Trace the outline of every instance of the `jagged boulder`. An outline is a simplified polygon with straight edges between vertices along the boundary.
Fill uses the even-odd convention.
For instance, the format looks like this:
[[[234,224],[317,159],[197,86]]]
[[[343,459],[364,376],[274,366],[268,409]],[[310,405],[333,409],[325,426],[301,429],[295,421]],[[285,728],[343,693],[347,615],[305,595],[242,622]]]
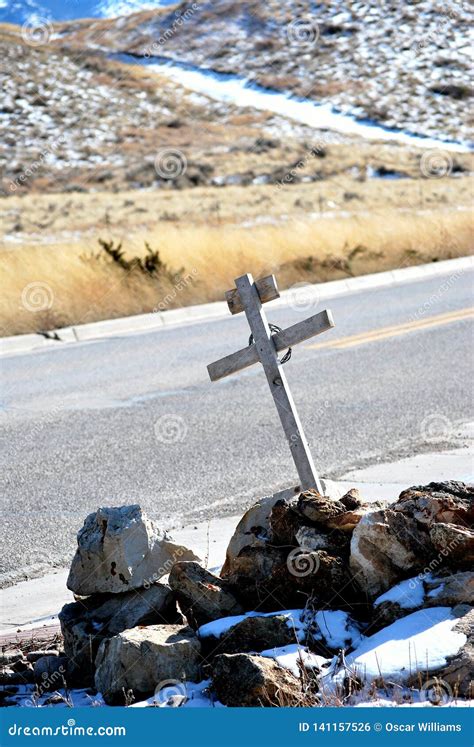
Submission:
[[[64,606],[59,614],[59,618],[64,641],[64,650],[69,661],[68,674],[71,681],[89,685],[93,679],[95,657],[102,641],[126,630],[141,625],[166,624],[182,623],[182,618],[177,609],[174,596],[170,588],[161,584],[152,584],[149,588],[118,595],[95,595]]]
[[[277,665],[272,659],[241,653],[236,654],[221,654],[214,659],[212,670],[212,686],[218,700],[225,705],[234,707],[245,706],[263,707],[292,706],[302,705],[304,701],[300,682],[293,674]]]
[[[169,584],[174,591],[182,611],[192,628],[196,628],[208,622],[230,615],[237,615],[242,613],[243,609],[232,592],[229,584],[205,569],[195,562],[187,562],[175,563],[169,577]]]
[[[148,696],[170,682],[197,682],[201,680],[200,654],[201,648],[199,640],[193,630],[176,625],[156,625],[145,627],[135,627],[103,641],[100,645],[96,659],[95,686],[109,704],[123,703],[125,694],[131,692],[136,699]]]
[[[88,515],[77,537],[78,547],[72,563],[67,582],[68,589],[79,595],[86,596],[98,593],[120,593],[150,585],[169,573],[174,563],[180,560],[198,560],[197,556],[190,550],[173,542],[171,537],[146,516],[138,505],[99,508],[97,512]]]
[[[436,568],[444,564],[453,570],[468,569],[472,561],[472,535],[466,527],[472,525],[474,517],[474,488],[463,483],[451,481],[446,483],[432,483],[402,491],[397,502],[386,509],[365,515],[354,529],[351,541],[350,566],[361,588],[371,598],[376,597],[402,579],[428,568],[434,563]]]

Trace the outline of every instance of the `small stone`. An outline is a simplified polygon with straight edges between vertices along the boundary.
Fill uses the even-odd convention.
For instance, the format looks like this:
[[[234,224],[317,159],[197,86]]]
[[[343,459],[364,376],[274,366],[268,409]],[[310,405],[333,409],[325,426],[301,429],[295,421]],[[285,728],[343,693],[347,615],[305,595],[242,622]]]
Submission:
[[[287,670],[280,667],[271,659],[242,653],[236,654],[221,654],[214,659],[212,670],[212,678],[213,688],[219,701],[227,706],[236,707],[277,707],[297,706],[303,704],[303,696],[299,680]]]
[[[352,511],[357,509],[361,507],[363,502],[360,492],[357,488],[351,488],[339,501],[344,505],[347,510]]]
[[[108,704],[124,703],[124,692],[131,691],[136,699],[149,696],[157,689],[161,689],[166,681],[173,680],[177,682],[199,682],[201,678],[200,663],[200,642],[192,629],[174,625],[159,625],[133,628],[103,641],[100,645],[96,660],[95,686]]]
[[[226,630],[219,636],[209,636],[201,637],[201,641],[205,655],[209,657],[218,654],[229,653],[252,652],[284,646],[296,642],[295,633],[288,621],[288,617],[277,615],[247,617]]]
[[[22,660],[24,656],[21,650],[17,649],[9,649],[0,652],[0,666],[9,666],[15,662]]]
[[[346,507],[339,501],[335,501],[320,495],[316,490],[312,489],[301,493],[297,506],[300,514],[312,522],[326,524],[328,520],[346,512]]]
[[[327,550],[329,547],[329,538],[327,533],[313,527],[302,526],[296,533],[296,541],[300,547],[310,551],[323,550],[321,549]]]
[[[232,592],[228,583],[203,568],[197,562],[177,562],[173,567],[169,577],[169,584],[175,593],[182,611],[192,628],[196,628],[206,623],[226,616],[241,614],[244,610]]]
[[[101,508],[87,517],[77,537],[78,547],[72,563],[67,582],[68,589],[81,596],[87,596],[98,593],[121,593],[150,585],[169,573],[174,563],[180,560],[198,560],[197,556],[185,547],[175,544],[167,533],[158,528],[154,522],[147,518],[138,505],[133,505],[115,508],[109,507]]]
[[[296,541],[296,534],[301,524],[301,518],[295,510],[297,503],[297,498],[290,500],[279,500],[271,510],[269,522],[271,542],[280,545],[294,545]]]
[[[35,682],[41,686],[43,692],[57,689],[63,686],[67,676],[67,670],[68,662],[66,657],[60,656],[53,656],[47,655],[37,660],[34,665],[34,676]]]
[[[59,656],[59,651],[54,649],[48,650],[39,650],[26,653],[26,658],[28,662],[34,663],[39,659],[46,656]]]

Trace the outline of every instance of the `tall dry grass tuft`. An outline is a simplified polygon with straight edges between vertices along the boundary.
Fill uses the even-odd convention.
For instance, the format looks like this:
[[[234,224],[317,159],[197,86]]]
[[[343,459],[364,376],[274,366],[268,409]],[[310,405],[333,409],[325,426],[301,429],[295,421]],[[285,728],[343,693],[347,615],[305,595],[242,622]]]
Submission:
[[[232,286],[234,278],[246,272],[252,272],[256,277],[275,271],[282,289],[301,281],[318,282],[466,255],[472,252],[472,215],[466,211],[408,213],[394,212],[375,215],[364,215],[246,227],[185,227],[163,224],[143,235],[137,233],[123,244],[125,257],[132,260],[134,256],[146,257],[145,240],[157,251],[167,270],[153,275],[126,269],[99,251],[97,241],[56,248],[24,246],[1,254],[0,280],[3,290],[3,301],[0,311],[0,325],[3,335],[40,331],[103,319],[169,309],[174,307],[222,299],[224,291]]]

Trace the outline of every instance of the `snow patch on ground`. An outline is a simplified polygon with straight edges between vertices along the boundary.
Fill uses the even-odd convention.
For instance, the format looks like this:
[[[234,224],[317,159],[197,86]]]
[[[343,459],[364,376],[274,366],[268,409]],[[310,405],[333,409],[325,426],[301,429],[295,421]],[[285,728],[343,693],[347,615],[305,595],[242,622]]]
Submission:
[[[130,706],[135,708],[152,707],[159,707],[166,708],[180,706],[178,707],[193,708],[225,707],[222,703],[213,699],[210,690],[211,680],[207,679],[197,683],[192,682],[180,683],[171,682],[170,686],[164,688],[146,700],[135,703]]]
[[[366,639],[350,654],[346,658],[346,665],[356,670],[362,678],[369,680],[382,676],[396,682],[406,679],[410,674],[419,671],[434,671],[446,665],[448,657],[454,656],[466,642],[466,635],[452,630],[459,620],[451,616],[451,607],[434,607],[432,608],[419,610],[397,621]],[[334,679],[340,682],[344,679],[345,671],[341,670]]]
[[[422,605],[424,597],[424,589],[422,580],[416,578],[412,578],[403,581],[390,589],[375,600],[374,606],[378,606],[384,602],[390,602],[399,604],[403,609],[413,609]]]
[[[300,673],[299,663],[302,663],[305,668],[318,670],[326,667],[330,664],[330,660],[312,653],[297,644],[292,644],[282,647],[276,647],[272,649],[268,649],[261,652],[261,656],[274,659],[281,667],[288,669],[296,676],[298,677]]]
[[[316,633],[314,637],[318,640],[324,639],[328,646],[335,649],[354,647],[359,645],[364,638],[359,630],[354,624],[347,613],[340,610],[329,610],[317,612],[314,619],[318,626],[320,633]]]

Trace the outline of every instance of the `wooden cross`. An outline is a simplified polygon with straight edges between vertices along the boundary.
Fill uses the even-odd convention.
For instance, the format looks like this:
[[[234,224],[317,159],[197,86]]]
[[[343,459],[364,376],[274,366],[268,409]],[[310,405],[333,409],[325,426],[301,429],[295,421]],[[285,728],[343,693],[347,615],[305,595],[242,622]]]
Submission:
[[[281,364],[278,358],[278,352],[328,330],[335,326],[330,310],[325,310],[274,334],[273,335],[262,306],[263,303],[276,299],[280,296],[274,275],[265,277],[254,282],[252,275],[247,274],[235,279],[236,288],[226,292],[226,299],[231,313],[236,314],[244,311],[252,333],[253,340],[249,346],[208,365],[208,370],[211,381],[215,381],[245,368],[259,361],[263,366],[292,455],[299,476],[301,490],[315,488],[322,495],[323,491],[295,405]]]

